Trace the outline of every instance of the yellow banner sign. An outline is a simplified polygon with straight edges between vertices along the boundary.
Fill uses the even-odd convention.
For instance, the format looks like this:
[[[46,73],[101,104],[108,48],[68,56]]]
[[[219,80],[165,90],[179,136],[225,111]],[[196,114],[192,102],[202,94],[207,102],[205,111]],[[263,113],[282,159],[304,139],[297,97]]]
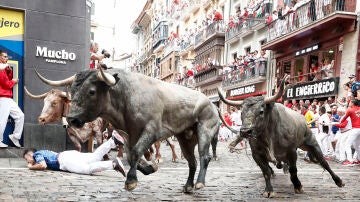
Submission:
[[[24,33],[24,12],[20,11],[1,9],[0,10],[0,38],[6,38],[10,36],[16,36],[23,35]]]

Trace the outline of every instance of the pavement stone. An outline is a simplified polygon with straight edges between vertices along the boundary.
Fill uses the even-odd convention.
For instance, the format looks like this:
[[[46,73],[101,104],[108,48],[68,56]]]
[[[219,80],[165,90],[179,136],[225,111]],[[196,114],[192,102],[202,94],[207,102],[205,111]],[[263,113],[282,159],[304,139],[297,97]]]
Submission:
[[[164,142],[161,147],[161,152],[163,156],[163,162],[159,164],[159,169],[156,173],[146,176],[138,172],[138,187],[132,191],[125,191],[124,186],[125,179],[116,171],[108,171],[97,173],[93,175],[82,175],[65,172],[53,171],[32,171],[27,169],[25,161],[20,158],[0,158],[0,201],[121,201],[269,201],[260,195],[265,187],[264,179],[260,170],[252,158],[250,151],[244,150],[239,153],[229,153],[226,142],[219,142],[218,147],[219,161],[210,162],[206,178],[206,187],[189,194],[182,193],[182,187],[187,180],[188,169],[186,160],[181,159],[176,163],[171,162],[171,152]],[[277,177],[272,179],[272,184],[277,195],[272,201],[360,201],[359,183],[360,179],[360,166],[350,167],[344,167],[337,163],[329,161],[331,168],[342,178],[346,185],[342,188],[337,187],[329,174],[316,164],[310,164],[298,159],[298,176],[303,185],[305,193],[295,195],[289,175],[273,167]],[[180,155],[180,147],[176,144],[176,151]],[[110,156],[114,157],[116,153],[112,152]],[[126,170],[129,165],[124,162]]]

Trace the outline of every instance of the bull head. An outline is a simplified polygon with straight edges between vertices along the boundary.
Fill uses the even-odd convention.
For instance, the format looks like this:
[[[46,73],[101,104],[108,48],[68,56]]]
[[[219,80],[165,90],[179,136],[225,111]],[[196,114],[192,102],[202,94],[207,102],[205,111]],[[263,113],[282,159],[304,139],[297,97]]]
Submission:
[[[44,99],[44,105],[41,113],[39,117],[38,118],[39,124],[43,125],[49,123],[57,122],[62,116],[67,113],[67,111],[70,100],[68,97],[67,93],[61,91],[56,89],[53,89],[43,94],[39,95],[35,95],[29,92],[25,86],[24,88],[25,92],[30,98],[37,99]]]
[[[285,81],[289,76],[285,76],[281,83],[280,89],[276,95],[266,98],[259,96],[246,98],[245,100],[241,101],[235,101],[227,100],[224,96],[218,87],[218,93],[221,100],[225,103],[229,105],[236,106],[242,106],[243,108],[241,115],[243,125],[240,131],[240,135],[244,137],[252,137],[250,136],[254,131],[254,129],[259,131],[255,131],[256,135],[263,128],[262,125],[266,122],[265,118],[266,110],[268,110],[267,105],[275,102],[282,96],[284,89],[283,89]]]

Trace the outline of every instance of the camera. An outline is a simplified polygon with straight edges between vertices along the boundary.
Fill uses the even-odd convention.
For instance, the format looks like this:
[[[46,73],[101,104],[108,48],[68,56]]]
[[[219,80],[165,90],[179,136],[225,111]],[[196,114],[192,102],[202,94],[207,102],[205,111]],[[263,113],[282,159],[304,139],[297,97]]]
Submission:
[[[101,53],[102,54],[103,54],[105,58],[110,58],[111,56],[111,55],[107,50],[103,49]]]

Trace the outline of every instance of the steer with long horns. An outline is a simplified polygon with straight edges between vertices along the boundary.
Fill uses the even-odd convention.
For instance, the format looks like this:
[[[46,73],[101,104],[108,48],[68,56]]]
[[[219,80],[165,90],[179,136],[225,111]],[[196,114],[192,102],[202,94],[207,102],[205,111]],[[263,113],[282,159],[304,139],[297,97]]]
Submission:
[[[324,158],[320,148],[315,137],[307,126],[305,119],[302,115],[286,107],[282,104],[276,102],[283,94],[284,83],[285,79],[283,79],[279,91],[276,95],[266,98],[262,96],[250,97],[240,101],[232,101],[226,99],[219,88],[218,91],[220,98],[226,104],[234,106],[242,106],[241,119],[242,117],[242,127],[240,131],[240,137],[248,137],[252,153],[253,158],[261,169],[265,180],[266,186],[262,196],[267,197],[274,197],[275,195],[270,181],[272,173],[268,162],[285,162],[289,167],[290,178],[294,186],[295,193],[303,193],[302,185],[297,176],[297,169],[296,165],[297,157],[297,148],[307,151],[309,156],[312,161],[320,164],[323,168],[329,172],[337,186],[341,187],[344,186],[342,181],[331,169],[329,165]]]
[[[126,190],[133,190],[137,185],[137,178],[136,169],[142,170],[149,167],[137,163],[141,156],[155,141],[164,139],[176,135],[189,167],[189,174],[184,189],[185,193],[205,186],[205,176],[210,159],[209,148],[211,143],[215,155],[219,122],[216,108],[204,94],[185,87],[165,82],[140,74],[129,72],[119,69],[113,69],[106,72],[100,69],[96,71],[83,71],[63,81],[53,81],[46,79],[37,73],[39,78],[50,85],[61,86],[71,84],[72,105],[67,118],[69,124],[80,128],[86,122],[92,121],[99,116],[109,121],[116,129],[125,131],[128,135],[127,156],[130,167],[125,184]],[[197,143],[200,163],[200,170],[195,186],[194,180],[197,164],[194,152]],[[149,174],[154,171],[148,170]]]
[[[85,123],[83,127],[79,128],[73,127],[67,127],[67,123],[65,118],[70,106],[70,99],[68,93],[66,93],[57,89],[53,89],[43,94],[39,95],[35,95],[29,92],[25,86],[24,88],[25,92],[30,98],[37,99],[44,99],[44,105],[41,113],[38,119],[39,124],[43,125],[56,122],[62,119],[63,126],[65,127],[68,135],[78,151],[81,151],[81,143],[84,143],[89,140],[88,151],[93,151],[93,137],[95,137],[98,145],[102,144],[103,140],[103,133],[108,126],[108,122],[99,117],[93,121],[88,123]]]

